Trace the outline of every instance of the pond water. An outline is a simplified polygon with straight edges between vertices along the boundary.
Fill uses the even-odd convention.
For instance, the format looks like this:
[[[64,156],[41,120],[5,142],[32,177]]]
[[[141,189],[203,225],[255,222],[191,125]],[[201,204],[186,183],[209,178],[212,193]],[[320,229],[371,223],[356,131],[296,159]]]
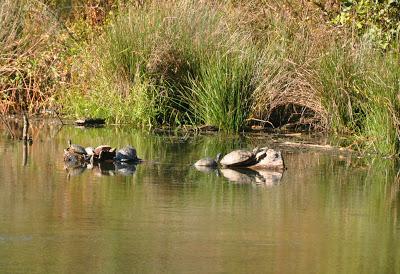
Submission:
[[[0,273],[400,273],[400,194],[397,162],[384,159],[360,159],[348,153],[299,149],[280,146],[287,168],[284,174],[219,172],[201,172],[191,166],[197,159],[238,148],[252,148],[256,146],[278,146],[275,136],[224,136],[220,134],[191,136],[147,133],[128,128],[114,127],[87,129],[44,123],[33,131],[34,143],[25,150],[22,143],[11,140],[5,130],[0,131]],[[147,161],[134,167],[115,168],[109,166],[78,170],[64,169],[63,152],[69,138],[83,146],[106,144],[118,147],[130,144],[137,148],[138,155]],[[299,137],[286,137],[292,141],[298,141]]]

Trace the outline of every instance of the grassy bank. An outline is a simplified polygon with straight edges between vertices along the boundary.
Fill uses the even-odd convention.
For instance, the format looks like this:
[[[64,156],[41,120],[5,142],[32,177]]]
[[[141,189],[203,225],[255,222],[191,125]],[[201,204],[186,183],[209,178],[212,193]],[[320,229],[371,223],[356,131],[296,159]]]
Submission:
[[[399,148],[399,92],[400,60],[395,41],[383,50],[367,37],[354,35],[351,28],[333,26],[320,8],[311,2],[287,1],[280,3],[260,1],[227,1],[215,3],[183,0],[139,4],[134,1],[109,1],[104,5],[85,7],[89,12],[77,11],[62,22],[66,28],[60,28],[60,18],[51,24],[55,26],[52,31],[36,29],[51,39],[32,44],[36,50],[30,62],[40,60],[34,71],[37,78],[29,78],[27,73],[17,76],[21,70],[14,61],[14,74],[7,74],[9,64],[1,63],[1,89],[6,91],[2,98],[2,112],[17,111],[24,107],[33,112],[50,106],[59,108],[63,114],[73,116],[101,116],[114,123],[131,123],[138,127],[197,125],[213,125],[225,131],[236,132],[251,126],[309,128],[346,136],[344,144],[360,150],[388,155],[398,154]],[[28,30],[33,23],[22,22],[19,28],[12,22],[26,19],[11,12],[11,16],[2,16],[1,24],[7,23],[17,30]],[[1,43],[11,45],[21,38],[3,32]],[[51,52],[56,58],[50,64],[50,70],[40,70],[41,64],[48,64],[45,52]],[[42,101],[29,95],[29,100],[15,96],[27,91],[42,95]],[[16,52],[14,46],[6,54],[24,55]],[[53,1],[49,8],[55,10],[58,1]],[[26,88],[26,83],[35,83],[35,88]],[[15,85],[16,79],[22,79],[22,85]],[[47,51],[42,49],[49,44],[53,46]],[[17,86],[21,93],[11,93]],[[20,7],[29,8],[22,0]],[[26,101],[37,103],[27,107]],[[55,18],[48,15],[50,22]],[[14,31],[20,34],[28,31]],[[24,70],[28,67],[22,62]],[[49,12],[44,9],[39,13]]]

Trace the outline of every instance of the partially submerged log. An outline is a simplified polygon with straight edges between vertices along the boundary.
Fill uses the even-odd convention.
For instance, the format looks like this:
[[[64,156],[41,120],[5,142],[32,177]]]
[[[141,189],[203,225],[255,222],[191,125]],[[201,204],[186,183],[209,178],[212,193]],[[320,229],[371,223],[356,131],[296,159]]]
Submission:
[[[286,141],[286,142],[279,143],[284,146],[294,147],[307,148],[313,148],[323,150],[343,150],[350,151],[352,150],[348,148],[334,147],[336,146],[326,145],[313,144],[303,143],[299,143]]]
[[[24,143],[28,143],[29,139],[30,141],[29,134],[29,120],[27,115],[24,111],[23,116],[23,127],[22,136],[22,140]]]
[[[101,118],[82,118],[84,119],[79,119],[74,122],[76,126],[101,126],[105,124],[105,119]]]

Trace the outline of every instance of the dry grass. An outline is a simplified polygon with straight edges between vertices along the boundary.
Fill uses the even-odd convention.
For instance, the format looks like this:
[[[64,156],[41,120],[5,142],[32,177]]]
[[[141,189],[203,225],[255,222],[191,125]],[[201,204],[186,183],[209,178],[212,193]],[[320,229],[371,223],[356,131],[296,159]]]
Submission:
[[[264,68],[259,72],[262,83],[253,95],[253,118],[271,123],[275,126],[279,126],[288,122],[295,122],[299,124],[311,126],[315,129],[324,130],[328,128],[328,114],[322,102],[321,95],[321,87],[315,73],[315,64],[335,37],[325,22],[322,13],[309,2],[283,1],[284,2],[266,4],[261,1],[254,1],[239,8],[247,10],[242,17],[244,21],[243,26],[251,26],[255,35],[254,39],[260,43],[265,52]],[[284,118],[279,112],[285,112]]]
[[[140,126],[176,125],[210,123],[226,130],[241,130],[247,126],[248,121],[264,121],[263,124],[281,127],[287,124],[354,136],[348,143],[361,149],[392,155],[399,149],[399,105],[397,97],[399,86],[398,76],[399,58],[395,51],[377,52],[368,43],[343,30],[328,25],[325,10],[334,9],[338,1],[310,1],[285,0],[281,1],[256,0],[196,1],[175,0],[167,1],[138,1],[125,6],[126,1],[89,1],[83,13],[83,21],[71,16],[69,30],[79,35],[92,37],[77,44],[65,44],[62,31],[52,36],[58,28],[44,6],[31,5],[23,0],[4,0],[0,5],[0,83],[2,112],[18,112],[22,109],[37,112],[52,105],[58,89],[57,104],[62,105],[68,114],[89,116],[100,115],[113,122],[130,122]],[[114,17],[107,17],[110,9],[119,5]],[[43,26],[54,26],[49,30]],[[63,40],[59,44],[56,38]]]
[[[22,0],[5,0],[0,3],[0,85],[1,95],[0,111],[3,113],[18,113],[24,110],[32,113],[37,112],[49,105],[53,94],[54,85],[60,80],[56,72],[51,70],[58,62],[51,47],[51,38],[56,28],[53,23],[52,19],[46,10],[46,7],[37,3],[33,3]]]

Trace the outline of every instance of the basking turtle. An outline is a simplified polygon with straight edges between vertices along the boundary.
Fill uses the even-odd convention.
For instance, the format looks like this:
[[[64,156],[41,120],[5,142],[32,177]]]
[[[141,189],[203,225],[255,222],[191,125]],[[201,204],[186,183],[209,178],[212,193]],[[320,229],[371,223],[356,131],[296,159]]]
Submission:
[[[91,161],[91,162],[98,161],[113,160],[115,156],[115,148],[111,148],[111,146],[106,145],[102,145],[95,148],[91,147],[88,147],[85,149]]]
[[[194,165],[194,166],[199,167],[199,166],[215,168],[217,167],[222,155],[220,154],[222,153],[218,153],[215,159],[208,157],[198,160]]]
[[[72,144],[71,140],[68,140],[68,147],[67,149],[69,152],[83,155],[87,155],[87,152],[84,147],[81,146],[76,144]]]
[[[226,155],[221,159],[220,164],[224,167],[244,167],[253,165],[257,163],[257,160],[259,156],[261,156],[259,148],[255,148],[253,151],[241,150],[236,150],[231,152]]]
[[[127,147],[122,148],[117,151],[115,156],[115,160],[119,162],[138,162],[142,160],[137,157],[136,149],[130,146],[125,146]]]
[[[94,150],[94,154],[96,155],[100,155],[100,153],[106,151],[110,151],[112,149],[111,146],[107,145],[101,145],[97,147]]]
[[[95,154],[94,149],[93,147],[86,147],[85,150],[87,154],[87,155],[91,156]]]
[[[113,160],[116,155],[116,153],[115,148],[111,148],[111,146],[107,145],[100,145],[94,149],[94,155],[96,159],[100,161]]]

